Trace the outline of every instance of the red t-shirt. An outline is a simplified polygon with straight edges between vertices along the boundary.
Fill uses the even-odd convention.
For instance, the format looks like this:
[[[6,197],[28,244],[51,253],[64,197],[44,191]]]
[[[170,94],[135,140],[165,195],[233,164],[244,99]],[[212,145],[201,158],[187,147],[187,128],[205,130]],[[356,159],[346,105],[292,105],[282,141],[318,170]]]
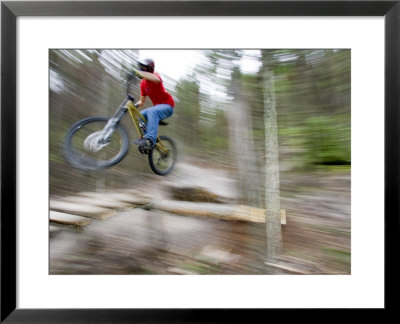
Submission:
[[[162,81],[158,83],[149,81],[145,79],[142,79],[140,86],[141,92],[141,96],[149,96],[153,104],[153,105],[164,104],[168,104],[174,107],[174,101],[171,95],[165,90],[161,77],[156,73],[153,74],[159,78]]]

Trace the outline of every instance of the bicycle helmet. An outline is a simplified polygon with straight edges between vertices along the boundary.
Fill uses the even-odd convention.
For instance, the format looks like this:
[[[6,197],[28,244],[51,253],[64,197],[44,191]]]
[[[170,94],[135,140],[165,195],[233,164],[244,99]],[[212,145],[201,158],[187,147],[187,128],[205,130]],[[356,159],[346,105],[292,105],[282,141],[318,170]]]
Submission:
[[[155,64],[153,59],[149,58],[145,58],[138,61],[139,65],[139,70],[142,71],[149,72],[153,73],[154,72]]]

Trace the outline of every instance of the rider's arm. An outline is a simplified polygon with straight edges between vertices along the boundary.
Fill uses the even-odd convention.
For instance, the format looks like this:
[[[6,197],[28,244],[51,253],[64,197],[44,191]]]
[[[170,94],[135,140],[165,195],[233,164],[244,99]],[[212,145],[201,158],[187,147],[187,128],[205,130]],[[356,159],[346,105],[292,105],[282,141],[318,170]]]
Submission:
[[[143,107],[144,103],[145,105],[146,99],[148,97],[144,96],[141,96],[140,99],[136,104],[137,107],[139,108]]]
[[[135,70],[135,72],[138,76],[143,78],[149,81],[157,83],[160,83],[161,81],[155,74],[148,72]]]

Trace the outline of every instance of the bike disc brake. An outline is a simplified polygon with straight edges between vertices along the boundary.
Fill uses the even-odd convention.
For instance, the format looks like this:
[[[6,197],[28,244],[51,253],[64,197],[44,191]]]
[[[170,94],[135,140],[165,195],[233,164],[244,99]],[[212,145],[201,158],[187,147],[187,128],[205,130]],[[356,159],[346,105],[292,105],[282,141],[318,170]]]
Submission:
[[[110,142],[110,139],[104,139],[104,135],[103,131],[99,131],[90,135],[86,138],[84,142],[84,146],[86,150],[94,152],[98,152]]]

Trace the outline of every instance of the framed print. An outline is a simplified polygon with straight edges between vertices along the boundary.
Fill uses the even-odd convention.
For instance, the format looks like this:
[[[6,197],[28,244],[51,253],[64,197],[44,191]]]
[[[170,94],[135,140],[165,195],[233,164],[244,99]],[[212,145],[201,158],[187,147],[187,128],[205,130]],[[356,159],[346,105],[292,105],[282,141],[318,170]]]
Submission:
[[[393,309],[391,295],[397,282],[391,249],[398,244],[399,60],[399,1],[128,1],[124,2],[4,1],[1,6],[2,42],[1,157],[2,161],[1,232],[1,322],[46,322],[234,322],[237,315],[254,316],[272,309],[327,308]]]

